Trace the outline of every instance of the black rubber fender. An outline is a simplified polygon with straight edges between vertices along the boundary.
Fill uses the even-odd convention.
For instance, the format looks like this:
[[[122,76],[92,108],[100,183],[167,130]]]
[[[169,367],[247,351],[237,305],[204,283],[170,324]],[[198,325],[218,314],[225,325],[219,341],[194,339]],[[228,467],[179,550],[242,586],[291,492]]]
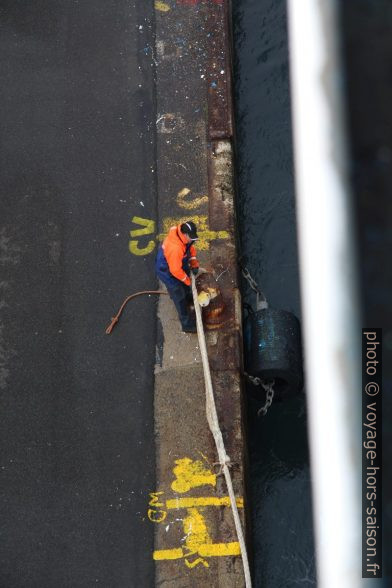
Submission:
[[[275,379],[275,400],[282,400],[295,395],[303,390],[303,367],[300,323],[295,315],[287,311],[270,308],[266,308],[258,311],[249,313],[244,325],[245,369],[250,375],[259,377],[265,381]],[[265,399],[265,392],[261,387],[252,385],[247,387],[251,394],[261,400]]]

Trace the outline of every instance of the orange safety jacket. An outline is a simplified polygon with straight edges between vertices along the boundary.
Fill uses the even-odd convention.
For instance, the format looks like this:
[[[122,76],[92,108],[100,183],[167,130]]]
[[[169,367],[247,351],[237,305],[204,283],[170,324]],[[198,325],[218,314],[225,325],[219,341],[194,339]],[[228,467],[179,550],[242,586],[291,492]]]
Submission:
[[[168,235],[164,240],[162,246],[163,253],[169,267],[170,273],[176,278],[188,286],[192,283],[183,268],[183,263],[187,257],[191,268],[199,267],[199,263],[196,256],[196,250],[193,244],[186,241],[186,236],[181,231],[181,224],[170,228]]]

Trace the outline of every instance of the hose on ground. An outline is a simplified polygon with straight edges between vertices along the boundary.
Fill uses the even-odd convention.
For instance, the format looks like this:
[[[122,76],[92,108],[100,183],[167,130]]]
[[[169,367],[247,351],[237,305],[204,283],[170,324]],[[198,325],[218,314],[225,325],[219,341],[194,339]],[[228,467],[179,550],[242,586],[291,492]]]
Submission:
[[[213,435],[218,454],[219,463],[224,474],[226,483],[228,490],[238,541],[240,545],[246,588],[251,588],[251,578],[248,558],[244,536],[238,510],[231,477],[229,469],[230,459],[226,452],[218,418],[214,396],[205,337],[200,307],[198,303],[195,276],[192,274],[192,290],[196,319],[198,339],[202,360],[206,393],[206,410],[209,427]]]
[[[153,294],[160,295],[168,295],[168,291],[155,291],[157,290],[152,291],[148,290],[149,291],[141,291],[133,294],[129,296],[125,299],[116,315],[112,317],[110,325],[106,328],[106,334],[111,334],[114,327],[117,323],[127,303],[132,299],[138,296],[143,295],[149,295]]]

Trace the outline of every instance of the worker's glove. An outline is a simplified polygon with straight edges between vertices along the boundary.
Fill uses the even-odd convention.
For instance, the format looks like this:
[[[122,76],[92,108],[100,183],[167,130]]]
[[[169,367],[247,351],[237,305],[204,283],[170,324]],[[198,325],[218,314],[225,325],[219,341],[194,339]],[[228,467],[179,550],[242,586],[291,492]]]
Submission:
[[[191,268],[191,270],[194,276],[197,276],[199,272],[199,268],[197,267],[193,267],[195,268]]]

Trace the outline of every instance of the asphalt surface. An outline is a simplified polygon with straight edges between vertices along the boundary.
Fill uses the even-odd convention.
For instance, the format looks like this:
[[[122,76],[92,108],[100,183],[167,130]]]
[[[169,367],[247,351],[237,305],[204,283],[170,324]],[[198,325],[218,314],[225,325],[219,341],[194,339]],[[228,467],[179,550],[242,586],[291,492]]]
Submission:
[[[0,501],[1,510],[0,585],[5,588],[30,587],[153,587],[152,526],[147,517],[148,492],[155,489],[152,402],[153,371],[155,351],[155,301],[139,298],[133,302],[111,336],[104,335],[107,324],[126,294],[156,286],[152,256],[134,257],[127,248],[133,215],[155,219],[156,193],[154,172],[155,118],[153,86],[154,66],[151,54],[153,2],[127,2],[123,0],[43,1],[1,0],[0,5],[1,206],[0,219],[0,387],[1,406]]]

